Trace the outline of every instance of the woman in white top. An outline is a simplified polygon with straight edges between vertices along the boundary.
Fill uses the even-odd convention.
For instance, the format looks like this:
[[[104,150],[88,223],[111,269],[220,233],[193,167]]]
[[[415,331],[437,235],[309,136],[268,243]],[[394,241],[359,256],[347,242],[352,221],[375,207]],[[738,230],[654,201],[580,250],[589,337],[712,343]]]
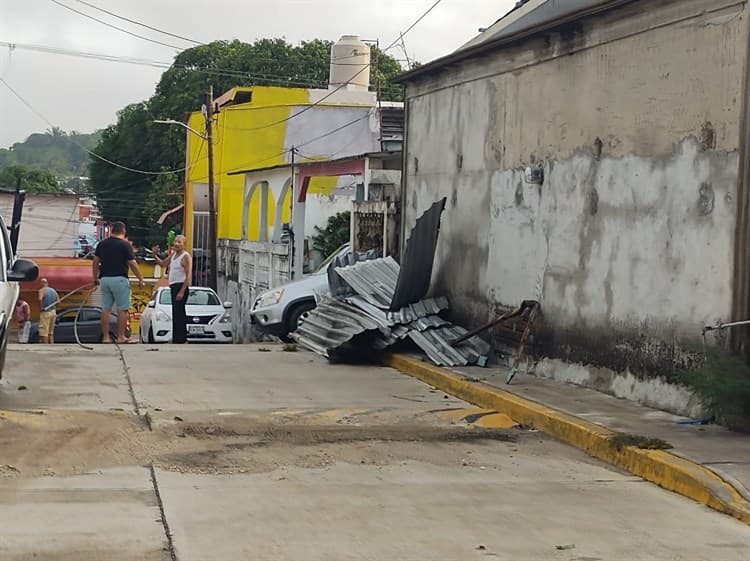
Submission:
[[[169,285],[171,294],[172,310],[172,342],[179,344],[187,342],[187,323],[185,306],[188,298],[190,281],[192,276],[192,262],[190,254],[185,249],[185,236],[179,235],[174,238],[173,245],[165,259],[160,259],[157,254],[158,246],[152,249],[156,261],[163,267],[169,267]]]

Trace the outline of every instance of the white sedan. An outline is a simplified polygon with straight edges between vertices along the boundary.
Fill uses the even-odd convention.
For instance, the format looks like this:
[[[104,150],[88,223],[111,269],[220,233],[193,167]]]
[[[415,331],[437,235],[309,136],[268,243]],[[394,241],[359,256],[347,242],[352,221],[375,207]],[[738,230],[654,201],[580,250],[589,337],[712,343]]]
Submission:
[[[215,291],[209,288],[201,287],[190,287],[188,299],[186,303],[187,331],[188,342],[210,342],[233,343],[232,317],[230,311],[233,303],[227,302],[222,304]],[[153,299],[148,304],[141,316],[139,324],[139,342],[162,343],[170,342],[172,337],[172,316],[171,295],[168,286],[158,289]]]

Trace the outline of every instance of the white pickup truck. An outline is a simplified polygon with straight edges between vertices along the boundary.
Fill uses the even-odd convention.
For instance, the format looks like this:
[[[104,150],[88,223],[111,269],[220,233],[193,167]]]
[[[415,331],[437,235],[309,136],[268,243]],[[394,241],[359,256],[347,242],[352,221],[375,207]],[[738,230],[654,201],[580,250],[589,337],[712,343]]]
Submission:
[[[4,369],[9,333],[9,326],[13,316],[16,302],[20,291],[19,282],[36,280],[39,273],[38,268],[34,262],[22,259],[17,259],[12,247],[8,230],[4,220],[0,216],[0,258],[2,262],[0,269],[0,378]]]

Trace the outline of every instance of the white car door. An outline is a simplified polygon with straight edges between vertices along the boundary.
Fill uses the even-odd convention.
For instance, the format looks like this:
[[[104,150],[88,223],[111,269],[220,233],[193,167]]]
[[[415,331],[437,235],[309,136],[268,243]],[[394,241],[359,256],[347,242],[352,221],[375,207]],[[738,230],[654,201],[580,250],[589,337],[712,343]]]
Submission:
[[[7,279],[7,274],[15,259],[12,249],[6,225],[0,216],[0,237],[2,237],[2,242],[0,245],[0,257],[2,260],[2,271],[0,271],[0,317],[0,321],[4,330],[8,328],[20,290],[18,282],[9,282]]]

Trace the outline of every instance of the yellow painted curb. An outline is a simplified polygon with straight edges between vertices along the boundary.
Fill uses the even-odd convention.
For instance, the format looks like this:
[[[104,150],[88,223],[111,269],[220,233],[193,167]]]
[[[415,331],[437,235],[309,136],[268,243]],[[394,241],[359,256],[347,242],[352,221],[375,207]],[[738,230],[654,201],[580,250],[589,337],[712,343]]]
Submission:
[[[615,432],[598,425],[513,394],[491,385],[467,380],[442,368],[402,355],[385,355],[384,364],[420,380],[456,397],[480,407],[505,413],[521,424],[533,427],[585,451],[589,454],[667,489],[697,501],[716,510],[730,515],[750,525],[750,503],[731,485],[713,472],[698,464],[662,450],[645,450],[632,447],[625,447],[618,450],[609,439]]]

